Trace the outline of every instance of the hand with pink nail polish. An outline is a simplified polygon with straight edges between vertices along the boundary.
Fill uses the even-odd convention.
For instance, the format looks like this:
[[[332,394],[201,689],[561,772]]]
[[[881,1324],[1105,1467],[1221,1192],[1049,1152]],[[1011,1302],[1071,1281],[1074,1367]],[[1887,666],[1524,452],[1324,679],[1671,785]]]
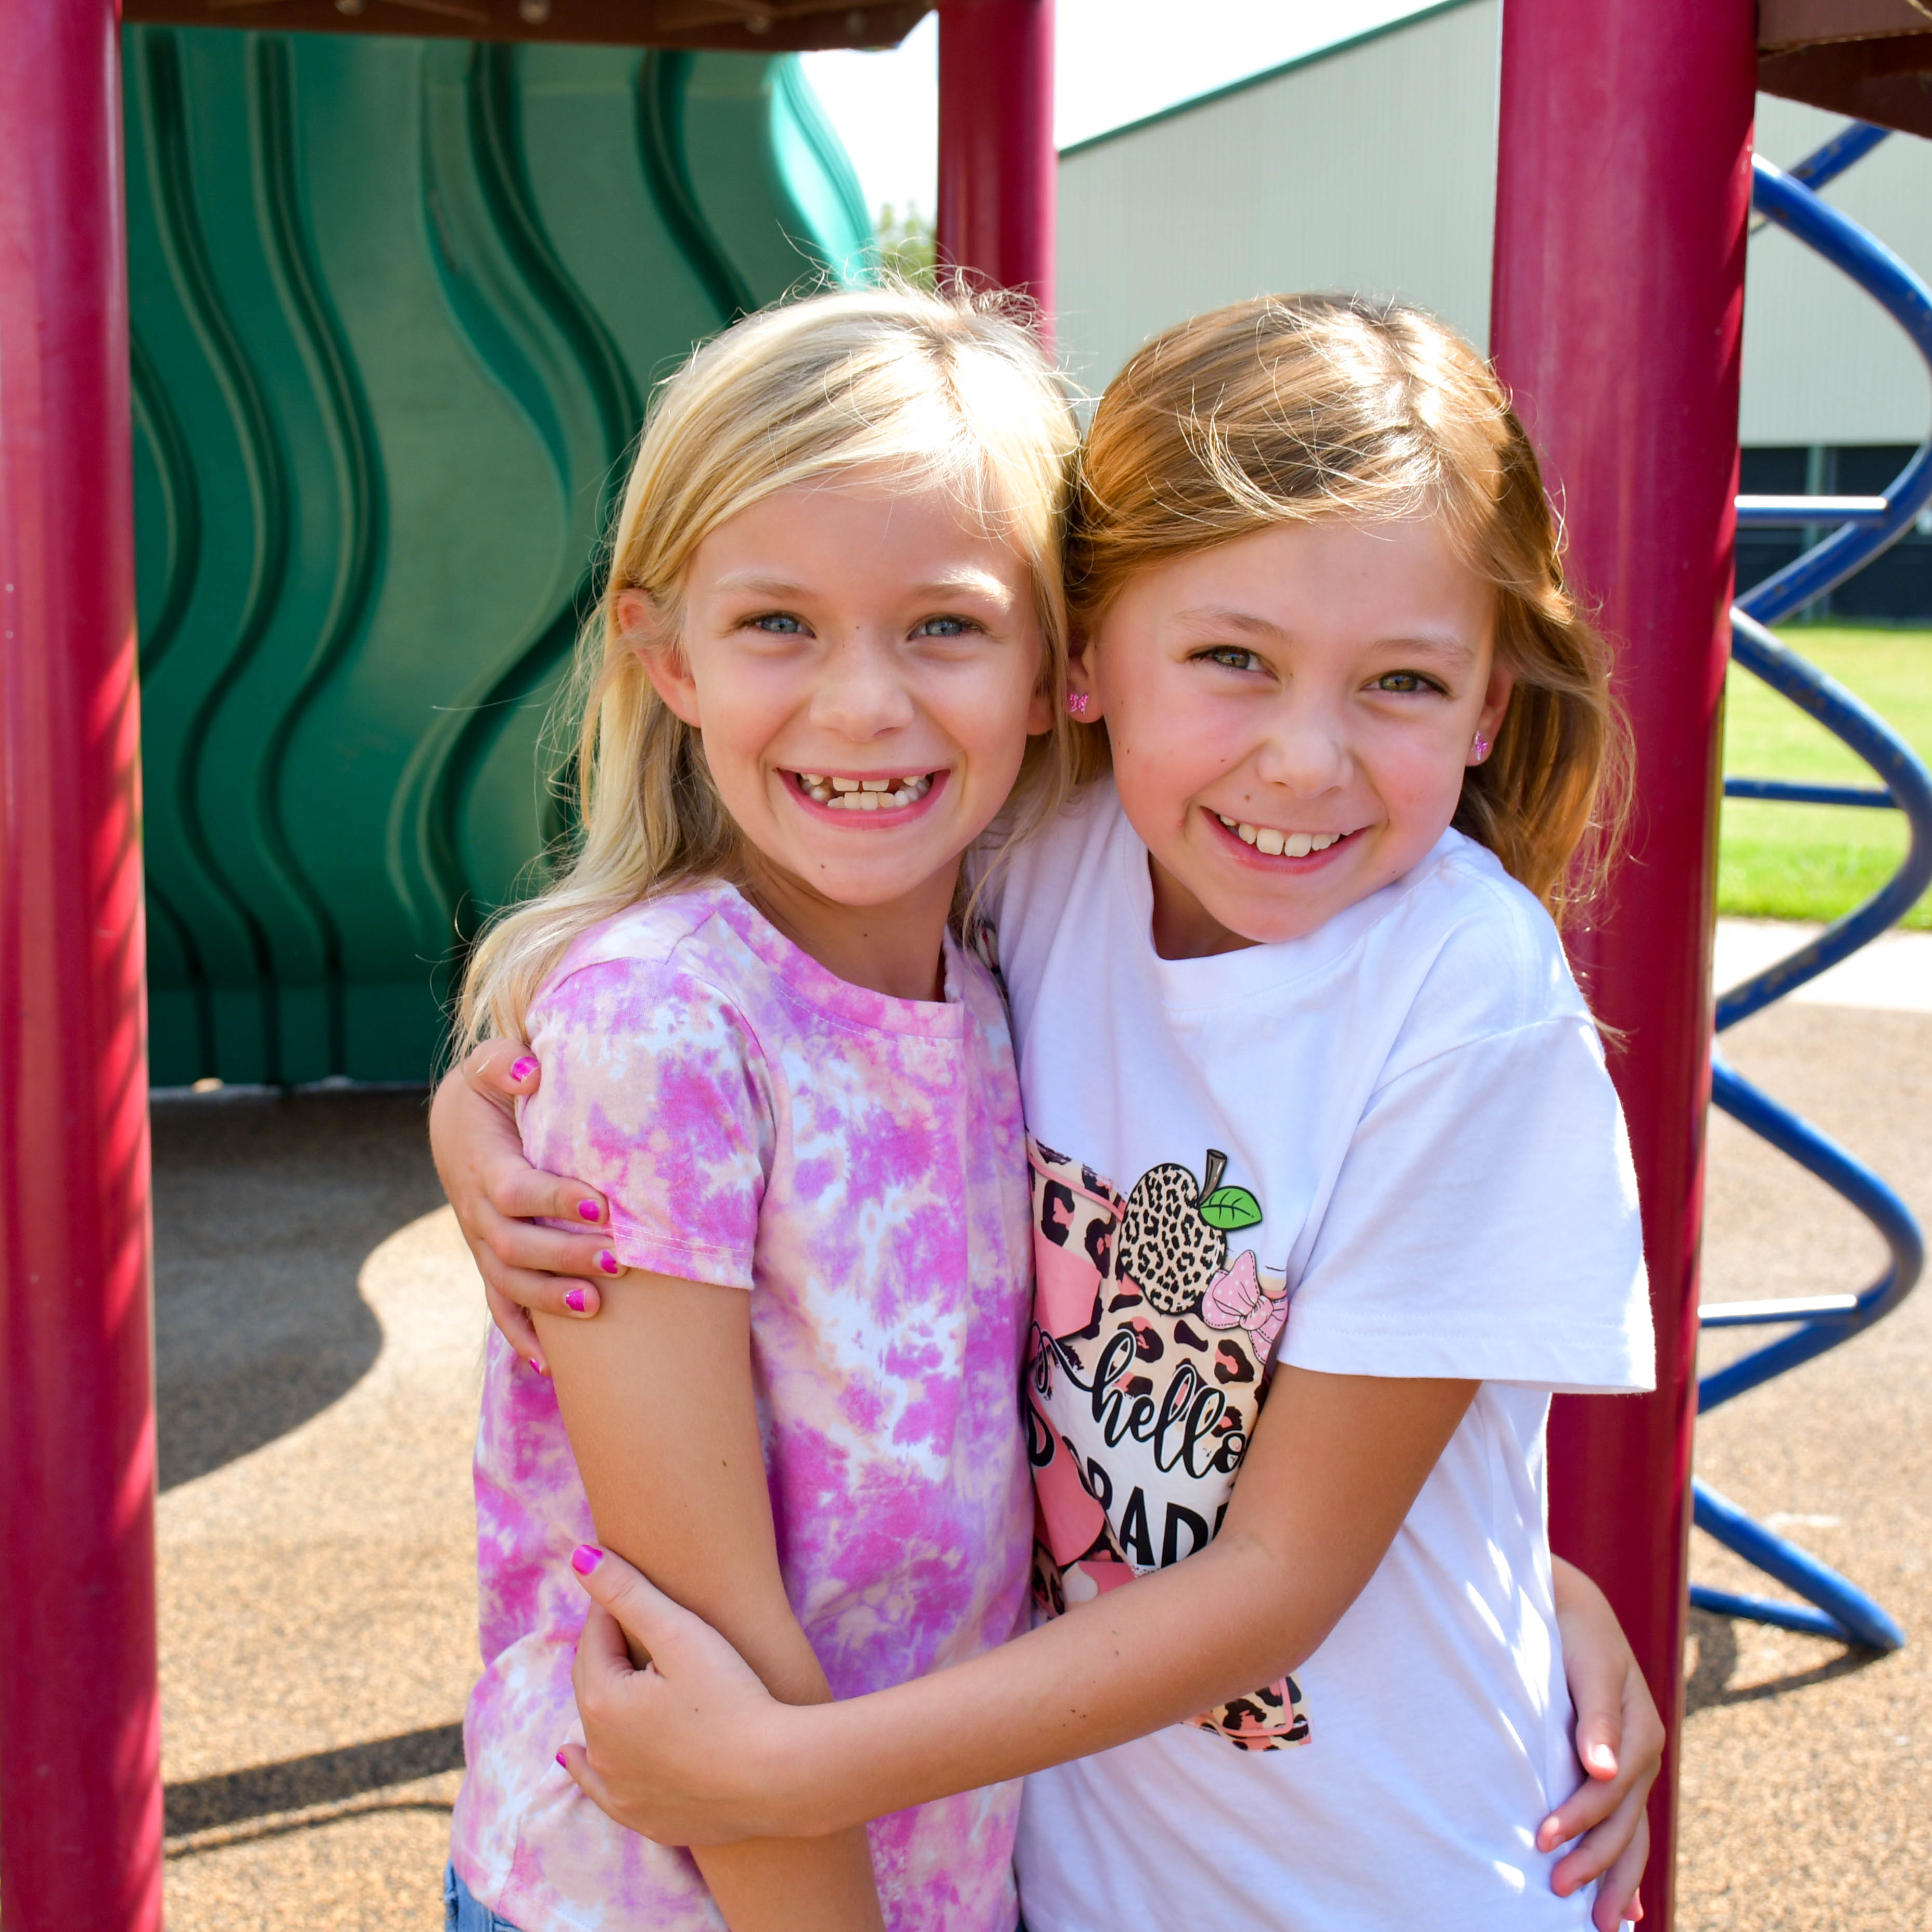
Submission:
[[[1598,1932],[1615,1932],[1624,1921],[1642,1916],[1636,1894],[1649,1852],[1647,1797],[1661,1766],[1665,1730],[1631,1648],[1606,1600],[1587,1576],[1560,1558],[1552,1562],[1555,1606],[1568,1685],[1576,1714],[1575,1749],[1586,1775],[1582,1785],[1538,1826],[1535,1844],[1544,1853],[1570,1844],[1551,1874],[1552,1889],[1568,1898],[1594,1880],[1598,1885],[1592,1918]]]
[[[479,1046],[440,1084],[430,1109],[430,1141],[439,1173],[481,1275],[491,1318],[512,1347],[539,1374],[545,1372],[530,1310],[594,1318],[602,1304],[596,1282],[626,1271],[611,1250],[607,1206],[601,1195],[578,1181],[542,1173],[525,1160],[513,1108],[540,1090],[542,1070],[537,1058],[514,1041],[492,1040]]]

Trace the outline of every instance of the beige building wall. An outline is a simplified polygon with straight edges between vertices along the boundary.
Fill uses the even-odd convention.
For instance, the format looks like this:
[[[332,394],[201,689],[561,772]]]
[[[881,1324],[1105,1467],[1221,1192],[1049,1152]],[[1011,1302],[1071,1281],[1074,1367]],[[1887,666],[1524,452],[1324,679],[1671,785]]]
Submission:
[[[1904,443],[1924,441],[1932,420],[1932,388],[1923,362],[1903,332],[1864,292],[1792,237],[1768,226],[1752,238],[1748,267],[1741,441],[1748,445]],[[1929,281],[1932,281],[1932,142],[1897,133],[1824,190],[1825,198],[1862,225]],[[1787,167],[1814,151],[1845,124],[1844,117],[1762,94],[1758,100],[1757,148],[1768,160]]]
[[[1435,309],[1479,342],[1487,341],[1495,172],[1499,0],[1456,0],[1397,28],[1066,152],[1060,165],[1059,339],[1076,380],[1097,390],[1142,340],[1189,314],[1272,290],[1345,289],[1401,296]],[[1918,442],[1932,421],[1932,392],[1916,354],[1889,319],[1844,278],[1782,232],[1766,230],[1750,244],[1742,440],[1750,445]],[[1827,195],[1932,280],[1932,142],[1896,134],[1827,190]],[[1843,125],[1841,118],[1761,96],[1758,141],[1768,159],[1788,166]]]

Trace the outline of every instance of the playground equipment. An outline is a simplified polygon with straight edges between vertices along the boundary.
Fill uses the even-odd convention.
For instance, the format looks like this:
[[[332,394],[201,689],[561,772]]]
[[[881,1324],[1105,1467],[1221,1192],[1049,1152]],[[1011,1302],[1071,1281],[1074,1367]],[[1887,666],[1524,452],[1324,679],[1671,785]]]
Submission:
[[[0,1904],[6,1932],[149,1932],[160,1921],[161,1822],[155,1670],[142,866],[119,22],[117,0],[25,0],[0,8]],[[1708,922],[1736,479],[1737,388],[1753,92],[1762,50],[1767,86],[1932,134],[1932,24],[1913,0],[1859,0],[1862,38],[1844,39],[1838,0],[1506,0],[1492,341],[1568,508],[1574,570],[1627,648],[1623,683],[1641,770],[1635,858],[1575,955],[1600,1012],[1628,1040],[1617,1067],[1640,1180],[1659,1343],[1658,1392],[1646,1400],[1561,1399],[1551,1424],[1552,1532],[1559,1547],[1606,1582],[1666,1718],[1679,1710],[1703,1119],[1710,1091]],[[1052,304],[1052,0],[941,0],[940,245],[946,260]],[[922,0],[858,7],[809,0],[122,0],[130,22],[751,52],[896,40],[928,9]],[[1669,1932],[1676,1821],[1670,1764],[1652,1795],[1648,1922]]]
[[[1898,872],[1882,889],[1802,948],[1718,998],[1714,1024],[1719,1032],[1770,1005],[1877,937],[1910,909],[1932,882],[1932,772],[1881,718],[1766,628],[1846,580],[1903,535],[1932,495],[1932,442],[1926,444],[1879,498],[1740,498],[1739,524],[1790,527],[1834,520],[1840,526],[1741,599],[1732,612],[1733,659],[1814,717],[1869,764],[1881,782],[1876,788],[1810,784],[1748,778],[1726,778],[1726,796],[1901,810],[1910,826],[1910,846]],[[1922,1232],[1897,1193],[1854,1157],[1718,1060],[1713,1064],[1713,1102],[1832,1187],[1871,1223],[1889,1249],[1889,1264],[1863,1292],[1705,1305],[1700,1318],[1705,1329],[1781,1325],[1793,1330],[1702,1379],[1698,1407],[1704,1412],[1863,1333],[1898,1306],[1918,1280],[1925,1258]],[[1754,164],[1756,208],[1856,280],[1900,323],[1932,370],[1932,290],[1902,262],[1818,195],[1819,189],[1875,147],[1889,130],[1856,122],[1786,174],[1760,158]],[[1904,1632],[1883,1610],[1846,1579],[1756,1522],[1700,1480],[1693,1480],[1695,1524],[1808,1601],[1809,1608],[1693,1584],[1689,1600],[1698,1607],[1888,1651],[1904,1644]]]
[[[123,34],[152,1082],[422,1081],[436,1062],[457,950],[562,827],[538,741],[591,591],[590,560],[652,382],[700,339],[813,276],[864,272],[872,226],[856,179],[793,59],[765,54],[130,26]]]

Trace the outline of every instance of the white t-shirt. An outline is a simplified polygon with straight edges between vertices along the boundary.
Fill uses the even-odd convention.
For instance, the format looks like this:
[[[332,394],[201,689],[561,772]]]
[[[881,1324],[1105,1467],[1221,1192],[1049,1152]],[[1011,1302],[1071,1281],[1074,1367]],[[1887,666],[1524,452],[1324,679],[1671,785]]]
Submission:
[[[1600,1047],[1546,914],[1484,850],[1450,831],[1412,873],[1300,940],[1204,958],[1163,961],[1152,948],[1148,857],[1105,783],[1017,853],[994,888],[1000,959],[1013,1008],[1034,1172],[1038,1310],[1028,1397],[1044,1536],[1036,1575],[1050,1603],[1083,1598],[1190,1553],[1216,1529],[1274,1360],[1328,1372],[1480,1379],[1483,1386],[1370,1584],[1294,1678],[1181,1725],[1028,1778],[1017,1856],[1028,1932],[1361,1932],[1361,1928],[1584,1928],[1590,1898],[1556,1898],[1534,1827],[1580,1780],[1551,1599],[1543,1442],[1550,1391],[1649,1388],[1653,1348],[1633,1168]]]

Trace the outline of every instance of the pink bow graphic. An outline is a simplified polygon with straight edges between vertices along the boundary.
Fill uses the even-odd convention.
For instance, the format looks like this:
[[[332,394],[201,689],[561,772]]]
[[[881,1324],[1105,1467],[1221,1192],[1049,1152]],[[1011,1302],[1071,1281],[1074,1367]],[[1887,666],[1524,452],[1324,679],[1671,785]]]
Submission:
[[[1286,1284],[1275,1290],[1259,1280],[1255,1252],[1245,1250],[1230,1268],[1214,1279],[1204,1292],[1201,1312],[1206,1325],[1218,1330],[1244,1328],[1252,1336],[1257,1359],[1264,1363],[1286,1318],[1287,1303]]]

